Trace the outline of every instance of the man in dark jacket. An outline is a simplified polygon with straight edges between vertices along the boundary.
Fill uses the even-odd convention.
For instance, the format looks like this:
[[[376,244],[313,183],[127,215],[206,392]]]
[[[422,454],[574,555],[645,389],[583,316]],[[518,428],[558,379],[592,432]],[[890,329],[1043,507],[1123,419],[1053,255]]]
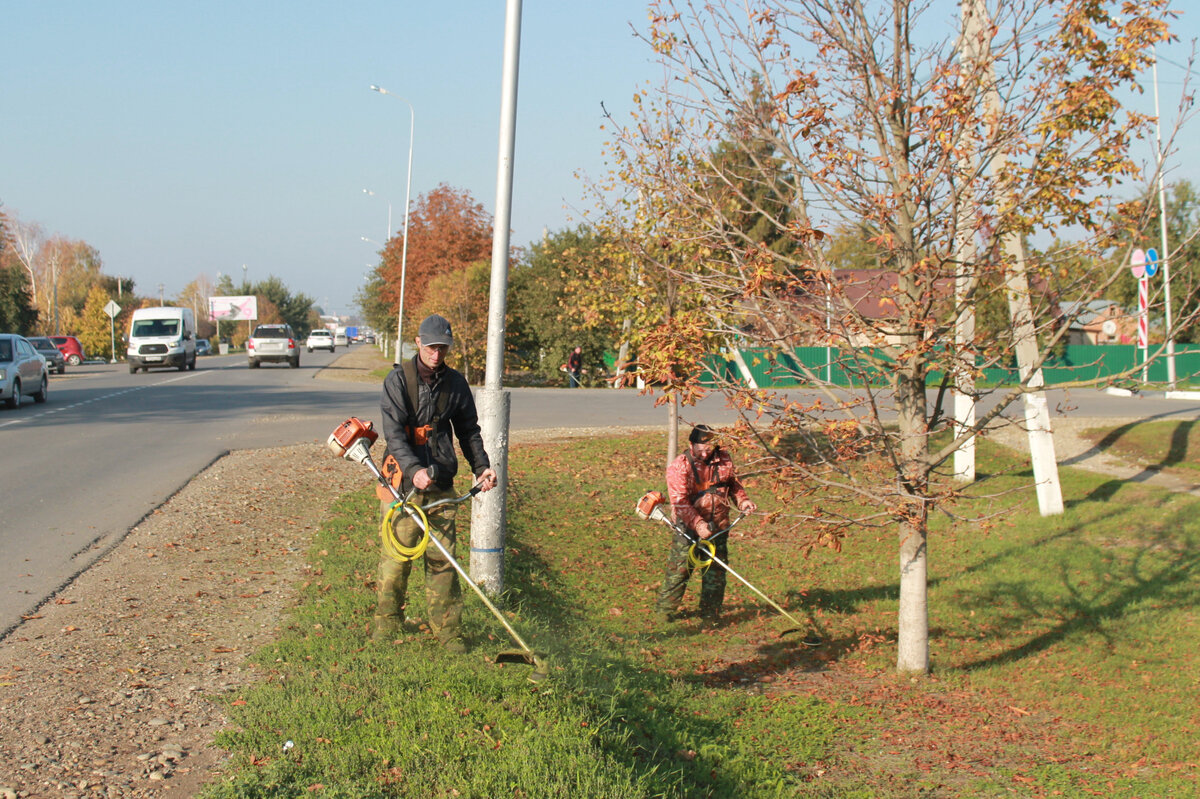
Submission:
[[[418,354],[410,361],[395,366],[384,381],[382,400],[382,429],[389,454],[402,473],[401,494],[415,487],[414,504],[422,505],[454,496],[453,483],[459,467],[452,442],[455,436],[483,492],[494,488],[498,479],[483,445],[475,404],[468,384],[462,374],[444,364],[453,340],[450,322],[435,313],[421,323],[416,340]],[[449,652],[461,653],[467,650],[461,634],[462,597],[456,570],[433,545],[424,554],[426,596],[429,627]],[[404,608],[411,561],[400,563],[383,554],[380,559],[374,637],[380,641],[394,638],[405,618]],[[456,540],[455,505],[446,505],[429,515],[430,532],[453,554]],[[396,514],[394,524],[395,536],[402,546],[412,547],[421,539],[421,530],[408,514]],[[380,504],[384,514],[392,503],[390,498]]]

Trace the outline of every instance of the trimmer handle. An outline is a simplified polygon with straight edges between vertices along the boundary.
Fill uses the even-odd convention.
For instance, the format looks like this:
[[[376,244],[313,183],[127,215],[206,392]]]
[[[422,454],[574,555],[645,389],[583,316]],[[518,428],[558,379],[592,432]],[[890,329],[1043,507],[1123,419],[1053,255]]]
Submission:
[[[472,498],[482,491],[482,485],[478,482],[473,485],[469,491],[459,497],[442,499],[431,503],[425,506],[421,506],[423,511],[428,512],[433,509],[445,505],[458,504]]]

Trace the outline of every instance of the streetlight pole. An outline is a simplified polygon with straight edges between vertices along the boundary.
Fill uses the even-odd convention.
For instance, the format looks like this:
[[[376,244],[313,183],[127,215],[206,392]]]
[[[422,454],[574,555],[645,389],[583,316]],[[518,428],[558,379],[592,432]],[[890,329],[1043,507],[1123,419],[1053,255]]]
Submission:
[[[1175,390],[1177,379],[1176,369],[1174,332],[1172,328],[1172,314],[1170,284],[1170,260],[1168,256],[1168,247],[1164,171],[1161,132],[1161,118],[1159,104],[1156,45],[1152,45],[1152,71],[1154,90],[1158,194],[1160,217],[1161,261],[1164,289],[1167,365],[1167,381],[1170,390]]]
[[[478,496],[473,503],[471,533],[471,574],[490,594],[499,595],[503,589],[503,556],[505,545],[510,396],[503,388],[504,354],[504,334],[508,277],[509,248],[520,41],[521,0],[507,0],[501,85],[500,123],[496,195],[496,208],[491,263],[485,386],[477,392],[480,425],[484,443],[498,477],[497,489]]]
[[[402,360],[403,335],[402,330],[404,307],[407,251],[409,240],[409,203],[411,183],[413,145],[415,125],[415,111],[412,105],[408,100],[377,85],[371,84],[370,89],[379,93],[394,97],[405,103],[410,111],[410,140],[407,169],[402,254],[400,297],[397,316],[397,334],[395,362],[399,364]],[[391,234],[389,229],[389,239]]]

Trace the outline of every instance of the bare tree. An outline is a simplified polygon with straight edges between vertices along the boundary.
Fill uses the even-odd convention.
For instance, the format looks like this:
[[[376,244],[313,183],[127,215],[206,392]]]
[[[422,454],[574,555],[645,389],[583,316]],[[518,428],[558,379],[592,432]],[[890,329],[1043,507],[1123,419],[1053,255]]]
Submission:
[[[37,297],[37,275],[40,270],[38,256],[46,240],[44,231],[38,223],[25,223],[15,217],[11,217],[9,233],[13,245],[12,250],[29,275],[31,296]]]
[[[1145,179],[1130,150],[1151,120],[1120,105],[1117,99],[1149,65],[1149,44],[1169,38],[1166,0],[1150,0],[1118,21],[1102,0],[1035,0],[968,4],[974,20],[966,36],[959,15],[941,16],[934,4],[896,0],[756,0],[696,3],[654,2],[645,41],[657,52],[667,74],[662,86],[642,94],[632,124],[616,126],[611,154],[624,195],[652,197],[670,228],[648,238],[625,202],[608,202],[608,223],[644,267],[664,271],[701,302],[705,334],[733,342],[750,339],[779,353],[776,369],[793,371],[816,391],[791,395],[728,381],[721,386],[744,415],[733,434],[758,457],[753,466],[775,478],[783,510],[811,546],[837,546],[848,530],[861,525],[894,526],[900,548],[897,670],[920,673],[929,669],[926,577],[929,516],[937,508],[951,513],[966,488],[952,479],[951,460],[1014,402],[1041,391],[1041,366],[1068,329],[1055,294],[1098,297],[1128,259],[1120,248],[1149,218],[1137,182]],[[1019,384],[998,391],[987,413],[955,416],[948,404],[955,391],[972,400],[982,368],[1006,364],[1021,350]],[[878,270],[843,272],[830,260],[825,239],[832,230],[861,230]],[[835,366],[862,389],[853,393],[787,356],[796,345],[836,346],[844,355]],[[975,308],[996,298],[1011,309],[1010,331],[984,337],[968,323]],[[1036,236],[1072,241],[1069,253],[1031,254],[1025,244]],[[694,397],[699,375],[676,373],[669,390]],[[1090,266],[1066,277],[1054,272],[1055,259],[1068,256]],[[820,501],[796,502],[805,492],[821,492]],[[667,249],[690,257],[662,257]]]

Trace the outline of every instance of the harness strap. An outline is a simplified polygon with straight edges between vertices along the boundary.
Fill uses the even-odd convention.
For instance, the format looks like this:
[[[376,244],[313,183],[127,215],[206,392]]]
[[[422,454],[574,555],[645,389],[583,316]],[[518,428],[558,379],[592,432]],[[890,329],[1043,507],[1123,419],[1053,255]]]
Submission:
[[[431,421],[428,425],[417,426],[420,403],[419,394],[420,379],[417,371],[416,358],[405,360],[399,367],[405,390],[407,421],[404,427],[407,439],[413,448],[425,448],[426,460],[433,464],[433,454],[430,447],[430,443],[435,435],[439,425],[446,415],[449,398],[446,390],[440,391],[434,406],[434,413]],[[390,454],[385,457],[381,470],[382,474],[393,487],[402,491],[403,477],[398,461]],[[382,500],[392,500],[392,496],[383,485],[376,487],[377,496]]]
[[[696,462],[692,452],[690,450],[685,454],[692,471],[694,485],[698,490],[689,496],[689,503],[694,504],[701,498],[707,494],[714,494],[722,490],[728,490],[731,486],[731,481],[718,481],[710,484],[701,480]]]
[[[404,361],[401,371],[404,379],[406,396],[408,401],[408,424],[406,428],[410,442],[415,446],[427,446],[428,441],[435,433],[440,423],[445,417],[449,398],[446,390],[440,391],[435,403],[433,419],[429,425],[418,427],[419,389],[420,383],[415,358]]]

